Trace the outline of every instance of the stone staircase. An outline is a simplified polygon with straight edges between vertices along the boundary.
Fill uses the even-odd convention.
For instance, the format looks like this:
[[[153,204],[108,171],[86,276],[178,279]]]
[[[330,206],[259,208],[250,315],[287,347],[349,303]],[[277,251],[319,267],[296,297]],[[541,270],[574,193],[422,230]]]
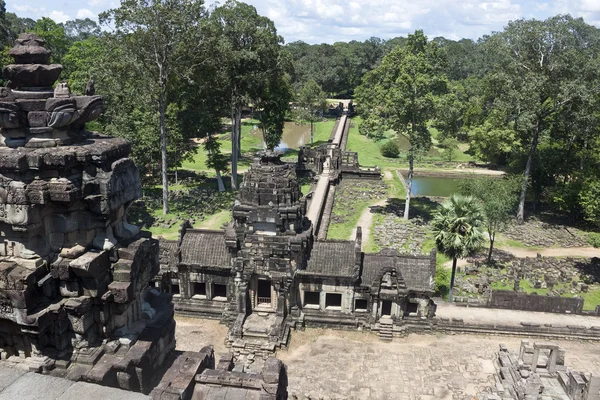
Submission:
[[[265,360],[273,355],[276,350],[282,348],[286,348],[289,341],[290,333],[290,326],[286,321],[276,317],[274,314],[266,315],[253,314],[246,319],[243,326],[242,335],[234,335],[229,332],[225,345],[230,348],[236,359],[245,358],[260,358]]]
[[[393,320],[390,318],[386,317],[382,317],[379,321],[379,337],[381,341],[391,342],[393,338]]]

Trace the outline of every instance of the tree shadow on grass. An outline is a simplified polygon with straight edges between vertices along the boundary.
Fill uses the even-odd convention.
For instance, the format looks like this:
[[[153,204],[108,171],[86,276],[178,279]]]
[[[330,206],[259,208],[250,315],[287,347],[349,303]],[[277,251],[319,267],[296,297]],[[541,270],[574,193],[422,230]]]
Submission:
[[[416,218],[420,218],[426,223],[430,222],[433,218],[434,212],[438,207],[440,202],[436,199],[432,199],[428,197],[416,197],[411,199],[409,214],[410,219]],[[389,198],[386,205],[382,206],[372,206],[371,209],[373,213],[386,214],[392,214],[400,217],[404,217],[405,199]]]

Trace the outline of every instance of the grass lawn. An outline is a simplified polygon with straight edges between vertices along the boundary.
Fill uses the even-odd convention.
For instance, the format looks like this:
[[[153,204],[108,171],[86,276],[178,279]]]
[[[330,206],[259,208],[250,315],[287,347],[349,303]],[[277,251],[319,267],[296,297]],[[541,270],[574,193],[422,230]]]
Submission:
[[[397,138],[393,131],[388,131],[384,134],[385,138],[379,141],[376,141],[360,134],[358,130],[361,122],[361,116],[354,116],[351,121],[351,126],[347,144],[347,151],[355,151],[359,153],[359,161],[362,166],[378,166],[381,168],[405,168],[408,164],[406,151],[407,152],[409,148],[409,143],[407,139],[403,137]],[[436,146],[437,140],[437,130],[430,128],[434,144],[427,154],[419,156],[414,165],[418,166],[419,162],[426,161],[444,161],[442,155],[442,149]],[[401,152],[398,158],[388,158],[381,155],[380,148],[387,140],[394,140],[398,140]],[[464,162],[474,160],[473,156],[463,153],[469,146],[461,144],[455,155],[454,161]]]

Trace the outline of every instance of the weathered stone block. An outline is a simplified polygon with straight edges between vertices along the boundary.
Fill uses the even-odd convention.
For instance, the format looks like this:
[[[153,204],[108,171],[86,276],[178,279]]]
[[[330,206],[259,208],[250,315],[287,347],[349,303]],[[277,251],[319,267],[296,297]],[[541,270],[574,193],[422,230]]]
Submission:
[[[93,252],[89,251],[71,262],[70,261],[70,266],[75,275],[84,278],[94,278],[98,277],[106,272],[110,266],[109,255],[108,251]]]
[[[48,116],[48,112],[46,111],[32,111],[27,114],[27,117],[29,125],[29,126],[34,127],[45,127],[47,124]]]
[[[17,103],[22,110],[27,112],[36,111],[45,111],[46,109],[46,99],[17,99]]]
[[[130,282],[113,282],[108,285],[108,289],[110,290],[114,297],[114,301],[117,303],[126,303],[130,301],[134,298],[134,285]]]

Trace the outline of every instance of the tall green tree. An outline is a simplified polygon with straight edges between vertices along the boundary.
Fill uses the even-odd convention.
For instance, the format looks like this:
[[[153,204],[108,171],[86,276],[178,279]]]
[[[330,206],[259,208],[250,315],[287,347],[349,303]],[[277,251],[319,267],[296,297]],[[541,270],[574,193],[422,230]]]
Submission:
[[[89,18],[79,19],[72,20],[65,22],[64,27],[66,33],[69,39],[75,42],[87,39],[91,37],[96,37],[100,36],[101,31],[99,26],[95,21]]]
[[[255,104],[260,110],[260,126],[267,149],[272,150],[280,143],[283,133],[286,115],[289,111],[289,105],[292,99],[292,89],[288,79],[282,72],[274,74],[274,78],[270,81],[264,93]]]
[[[203,43],[198,22],[206,16],[202,1],[188,0],[124,0],[120,7],[100,14],[100,23],[109,26],[114,23],[115,30],[113,39],[126,49],[123,53],[126,62],[132,63],[141,80],[146,81],[149,94],[156,107],[159,119],[160,135],[163,214],[169,213],[168,190],[168,153],[167,111],[169,104],[169,89],[175,78],[191,80],[190,74],[196,63],[201,62],[196,58]]]
[[[276,71],[283,40],[277,33],[274,23],[266,17],[259,15],[253,6],[233,0],[229,0],[224,4],[214,9],[211,13],[206,25],[206,34],[209,40],[212,61],[218,66],[217,73],[223,89],[228,95],[228,102],[232,123],[232,144],[231,183],[232,189],[237,189],[237,166],[241,151],[241,115],[243,106],[259,98],[264,94],[272,74]]]
[[[466,195],[470,195],[479,201],[483,214],[490,244],[488,254],[488,261],[491,263],[496,234],[505,230],[510,221],[518,202],[519,184],[518,178],[514,177],[503,178],[494,179],[490,178],[484,179],[468,179],[462,182],[460,188],[460,192]]]
[[[517,134],[517,145],[524,156],[525,162],[520,198],[517,214],[517,222],[522,223],[524,219],[526,194],[531,181],[533,165],[537,153],[538,145],[548,133],[555,119],[567,105],[576,100],[580,95],[580,88],[590,84],[585,82],[588,77],[581,71],[586,71],[588,62],[594,58],[590,52],[593,42],[593,30],[580,19],[574,19],[569,16],[556,16],[545,21],[531,20],[519,20],[510,22],[504,30],[490,36],[483,44],[491,60],[490,81],[496,83],[490,88],[494,91],[493,100],[493,107],[503,115],[508,124]]]
[[[409,168],[404,218],[409,219],[409,212],[415,156],[418,151],[430,149],[431,139],[428,127],[429,120],[435,116],[436,98],[447,91],[447,81],[443,72],[445,63],[436,43],[428,42],[422,31],[417,31],[409,36],[406,45],[395,49],[384,57],[380,65],[364,76],[362,85],[356,89],[356,97],[364,118],[368,118],[373,115],[379,116],[386,128],[406,137],[410,144],[408,154]]]
[[[473,197],[458,195],[455,194],[441,204],[434,214],[431,225],[436,245],[437,250],[453,260],[448,301],[452,302],[452,296],[458,259],[470,256],[482,246],[484,242],[484,235],[483,228],[485,221],[484,215],[478,203]]]
[[[43,17],[36,21],[33,31],[38,36],[46,41],[46,46],[51,52],[51,62],[59,64],[62,63],[62,59],[66,54],[71,44],[67,36],[63,24],[58,24],[53,20],[47,17]]]
[[[310,131],[311,143],[313,143],[314,135],[314,122],[318,121],[319,117],[327,107],[327,98],[326,94],[318,83],[314,79],[310,79],[302,88],[297,95],[297,100],[298,104],[301,108],[300,118],[304,120],[308,120],[310,124]]]

